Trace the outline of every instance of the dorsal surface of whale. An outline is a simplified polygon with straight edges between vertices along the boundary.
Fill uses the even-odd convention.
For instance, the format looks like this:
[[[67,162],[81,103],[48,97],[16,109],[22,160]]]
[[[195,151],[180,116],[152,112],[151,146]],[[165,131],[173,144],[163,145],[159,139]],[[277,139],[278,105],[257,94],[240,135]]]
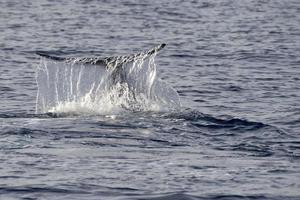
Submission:
[[[148,50],[149,51],[142,52],[135,54],[130,55],[118,56],[104,57],[106,58],[100,57],[62,57],[51,55],[50,56],[47,52],[41,51],[36,51],[36,54],[51,60],[69,63],[78,64],[87,64],[103,66],[109,69],[110,68],[115,68],[116,66],[120,66],[125,63],[132,62],[136,59],[144,59],[156,53],[162,49],[167,45],[163,43]]]

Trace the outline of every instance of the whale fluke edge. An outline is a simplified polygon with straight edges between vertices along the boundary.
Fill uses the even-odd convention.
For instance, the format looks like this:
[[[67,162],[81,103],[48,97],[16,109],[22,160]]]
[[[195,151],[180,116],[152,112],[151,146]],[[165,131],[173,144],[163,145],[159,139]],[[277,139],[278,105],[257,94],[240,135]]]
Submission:
[[[136,54],[120,56],[102,57],[62,57],[58,56],[50,55],[45,51],[36,51],[35,53],[40,56],[51,60],[69,63],[87,64],[105,66],[109,68],[110,66],[114,66],[130,62],[134,61],[136,59],[140,59],[138,58],[144,59],[156,53],[165,47],[166,45],[167,44],[163,43],[159,45],[158,45],[153,48],[149,49],[148,51],[142,52]]]

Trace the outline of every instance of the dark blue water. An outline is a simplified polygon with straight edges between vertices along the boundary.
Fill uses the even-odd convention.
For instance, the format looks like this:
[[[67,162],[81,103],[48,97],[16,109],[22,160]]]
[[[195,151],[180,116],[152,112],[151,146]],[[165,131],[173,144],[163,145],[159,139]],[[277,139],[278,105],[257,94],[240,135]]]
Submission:
[[[276,1],[232,1],[228,0],[214,1],[169,1],[165,0],[149,1],[94,1],[90,0],[64,1],[36,0],[30,1],[0,0],[0,195],[0,199],[154,199],[158,200],[203,199],[300,199],[300,193],[300,3],[296,0]],[[112,115],[106,114],[78,115],[49,113],[45,114],[35,114],[37,88],[35,73],[41,59],[33,53],[37,50],[43,50],[63,56],[98,56],[121,55],[145,50],[161,42],[168,43],[167,47],[156,56],[157,75],[175,89],[180,95],[182,107],[175,111],[165,112],[151,111],[143,112],[127,111]]]

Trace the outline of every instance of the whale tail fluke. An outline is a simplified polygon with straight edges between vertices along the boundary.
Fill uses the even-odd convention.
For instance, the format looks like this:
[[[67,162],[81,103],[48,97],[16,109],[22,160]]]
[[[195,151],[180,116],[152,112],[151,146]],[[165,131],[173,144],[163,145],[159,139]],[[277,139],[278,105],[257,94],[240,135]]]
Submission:
[[[108,67],[115,64],[115,63],[122,64],[133,61],[137,58],[141,58],[144,59],[156,53],[165,47],[167,45],[164,43],[161,44],[152,48],[147,51],[138,53],[136,54],[121,56],[101,57],[62,57],[58,56],[50,55],[45,51],[36,51],[36,54],[40,56],[51,60],[63,62],[72,63],[88,64],[95,65],[99,65]]]
[[[66,58],[55,56],[47,54],[47,52],[41,51],[36,51],[35,53],[40,56],[43,57],[47,58],[48,59],[59,61],[65,61],[66,59]]]

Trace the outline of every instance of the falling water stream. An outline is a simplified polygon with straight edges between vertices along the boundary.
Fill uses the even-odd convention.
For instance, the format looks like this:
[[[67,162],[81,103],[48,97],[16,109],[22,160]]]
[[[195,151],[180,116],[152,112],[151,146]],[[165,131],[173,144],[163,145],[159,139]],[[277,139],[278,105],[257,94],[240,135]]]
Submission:
[[[180,107],[179,97],[176,91],[165,83],[165,82],[157,77],[155,59],[156,54],[149,56],[142,56],[136,57],[133,61],[120,64],[116,64],[110,68],[97,65],[77,63],[75,62],[58,62],[47,59],[42,59],[40,64],[37,69],[36,77],[38,88],[36,111],[38,113],[52,112],[59,113],[72,113],[99,114],[117,112],[121,110],[140,111],[161,111],[174,110]],[[110,63],[120,63],[120,60],[115,60]]]

